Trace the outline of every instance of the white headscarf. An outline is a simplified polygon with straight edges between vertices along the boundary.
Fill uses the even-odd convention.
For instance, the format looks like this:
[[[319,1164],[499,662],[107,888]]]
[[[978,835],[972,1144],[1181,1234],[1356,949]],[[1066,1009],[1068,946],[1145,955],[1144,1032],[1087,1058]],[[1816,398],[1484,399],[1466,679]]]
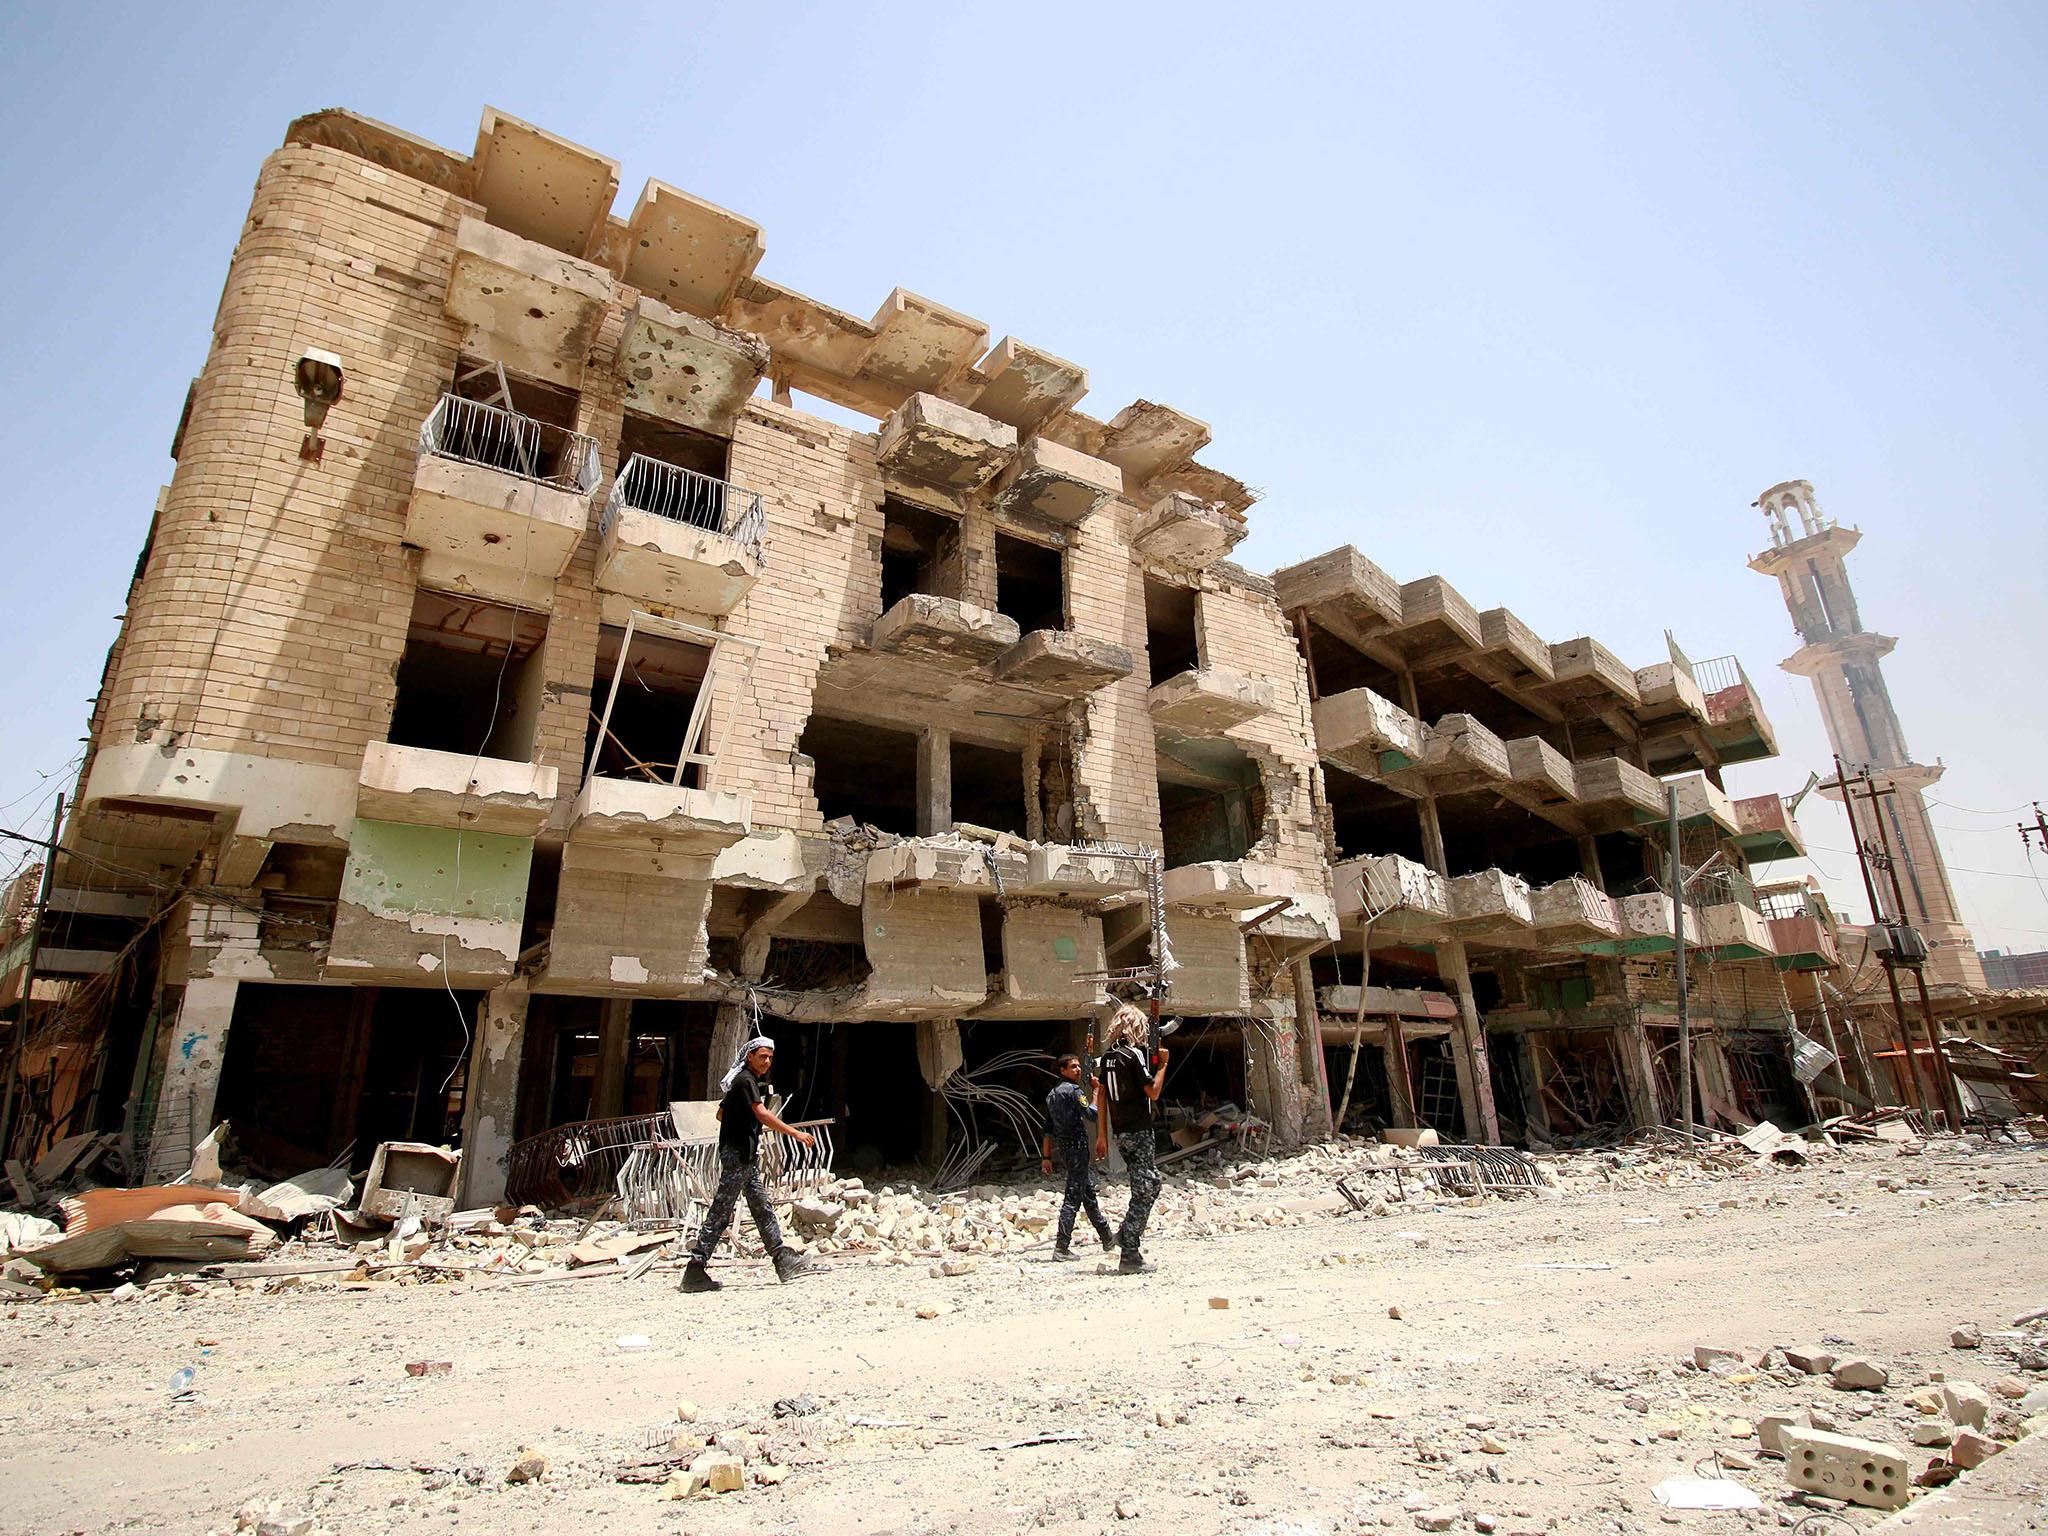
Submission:
[[[720,1082],[720,1094],[729,1090],[742,1071],[746,1069],[747,1058],[757,1049],[775,1050],[774,1040],[763,1035],[754,1037],[743,1045],[736,1060]]]

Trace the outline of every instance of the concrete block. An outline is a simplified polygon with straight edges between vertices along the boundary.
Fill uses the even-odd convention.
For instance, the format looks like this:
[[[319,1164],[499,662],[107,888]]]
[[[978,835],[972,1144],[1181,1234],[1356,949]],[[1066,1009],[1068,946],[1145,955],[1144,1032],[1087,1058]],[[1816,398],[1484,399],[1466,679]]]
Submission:
[[[1380,1140],[1383,1144],[1412,1148],[1438,1146],[1440,1139],[1436,1129],[1428,1127],[1387,1127],[1380,1132]]]
[[[1832,1353],[1818,1349],[1786,1348],[1783,1352],[1788,1364],[1809,1375],[1823,1375],[1833,1370],[1838,1357]]]
[[[2002,1444],[1986,1436],[1967,1429],[1956,1432],[1949,1450],[1949,1460],[1956,1466],[1965,1470],[1973,1469],[2005,1449]]]
[[[1783,1436],[1788,1430],[1812,1428],[1810,1416],[1804,1410],[1786,1410],[1764,1414],[1755,1421],[1755,1430],[1760,1449],[1769,1455],[1784,1456]]]
[[[1987,1424],[1992,1408],[1990,1397],[1982,1388],[1968,1381],[1942,1382],[1941,1391],[1943,1410],[1951,1421],[1960,1427],[1982,1429]]]
[[[1910,1496],[1910,1480],[1904,1454],[1886,1445],[1808,1428],[1789,1427],[1782,1434],[1788,1483],[1799,1489],[1877,1509],[1895,1509],[1905,1504]]]
[[[1839,1390],[1875,1391],[1881,1389],[1888,1383],[1889,1377],[1885,1369],[1862,1357],[1849,1357],[1838,1361],[1829,1374],[1830,1384]]]

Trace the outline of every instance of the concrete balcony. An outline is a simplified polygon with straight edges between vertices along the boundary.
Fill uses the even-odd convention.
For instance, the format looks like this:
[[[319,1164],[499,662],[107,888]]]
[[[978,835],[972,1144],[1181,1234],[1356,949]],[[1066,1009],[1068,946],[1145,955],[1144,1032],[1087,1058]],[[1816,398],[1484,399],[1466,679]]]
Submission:
[[[1443,577],[1431,575],[1403,584],[1400,589],[1401,616],[1396,627],[1399,645],[1410,656],[1441,656],[1476,651],[1484,647],[1483,628],[1478,610]]]
[[[1620,898],[1623,928],[1622,939],[1612,952],[1629,956],[1673,951],[1673,902],[1669,895],[1661,891]],[[1699,924],[1691,908],[1684,911],[1684,938],[1689,947],[1699,942]]]
[[[472,356],[495,359],[519,372],[573,388],[580,386],[589,354],[613,292],[612,276],[605,269],[471,216],[460,219],[444,305],[448,314],[468,327],[461,349]]]
[[[1266,907],[1283,900],[1291,901],[1303,894],[1300,877],[1292,870],[1264,861],[1239,860],[1235,861],[1208,861],[1166,869],[1163,876],[1164,899],[1169,906],[1203,907],[1242,911]]]
[[[1450,932],[1459,937],[1513,936],[1535,926],[1528,883],[1500,869],[1489,869],[1449,879],[1447,887],[1451,908]]]
[[[1633,709],[1640,701],[1635,672],[1598,641],[1587,636],[1550,646],[1554,682],[1550,690],[1560,696],[1593,700],[1617,701]]]
[[[1837,942],[1820,918],[1808,914],[1768,918],[1774,964],[1779,970],[1813,971],[1830,969],[1842,964]]]
[[[884,469],[911,481],[959,493],[973,492],[994,477],[1018,451],[1016,429],[930,394],[916,393],[887,417],[879,434],[878,459]]]
[[[1554,681],[1554,668],[1549,645],[1527,624],[1504,607],[1482,611],[1479,615],[1481,639],[1484,650],[1506,668],[1505,680],[1517,686],[1537,687]]]
[[[412,495],[407,508],[404,540],[425,550],[422,575],[437,584],[545,609],[552,608],[554,583],[566,569],[587,527],[590,498],[600,480],[600,464],[595,441],[501,408],[447,394],[422,426]]]
[[[738,413],[754,394],[770,360],[769,348],[758,338],[682,312],[643,294],[627,316],[618,351],[618,367],[626,385],[625,400],[629,408],[723,438],[731,438]]]
[[[1463,713],[1445,716],[1426,732],[1418,771],[1438,793],[1453,793],[1483,784],[1503,782],[1511,776],[1509,755],[1504,742],[1476,719]]]
[[[1368,688],[1358,688],[1323,697],[1313,704],[1311,714],[1318,752],[1323,760],[1368,779],[1409,768],[1422,759],[1425,727],[1411,715]]]
[[[1701,908],[1699,912],[1700,944],[1714,951],[1718,959],[1748,959],[1769,957],[1775,953],[1769,921],[1755,908],[1731,901]]]
[[[1647,722],[1678,717],[1704,722],[1707,717],[1705,696],[1691,672],[1674,661],[1637,670],[1634,676],[1639,699],[1638,715]]]
[[[1247,535],[1246,517],[1222,505],[1204,502],[1190,495],[1176,492],[1160,499],[1138,518],[1131,545],[1142,558],[1163,566],[1186,571],[1203,571],[1227,554]]]
[[[1733,803],[1737,822],[1736,841],[1752,863],[1803,857],[1805,846],[1797,825],[1781,796],[1774,793],[1737,800]]]
[[[1149,689],[1148,707],[1155,725],[1191,737],[1214,737],[1274,708],[1274,691],[1271,683],[1213,667],[1182,672]]]
[[[1280,605],[1288,613],[1301,611],[1351,643],[1381,633],[1402,621],[1402,588],[1390,575],[1349,545],[1276,572],[1273,578]]]
[[[1570,760],[1539,737],[1522,737],[1505,742],[1510,779],[1543,807],[1567,808],[1578,796],[1577,777]]]
[[[1696,773],[1664,781],[1667,786],[1676,788],[1678,814],[1682,826],[1709,824],[1730,835],[1738,833],[1739,825],[1734,803],[1726,793],[1701,774]]]
[[[870,632],[869,649],[877,653],[973,668],[987,667],[1018,644],[1022,634],[1014,618],[957,599],[914,593],[902,599],[876,620]]]
[[[756,583],[761,570],[765,514],[761,494],[642,455],[634,455],[616,477],[601,520],[595,584],[602,590],[640,601],[702,615],[727,615]]]
[[[1002,970],[992,977],[988,1001],[972,1011],[972,1018],[1033,1019],[1071,1018],[1090,1013],[1108,999],[1100,983],[1076,978],[1103,973],[1107,968],[1102,919],[1074,908],[1040,903],[1014,903],[1001,908]]]
[[[990,496],[991,506],[1003,513],[1031,515],[1066,527],[1078,524],[1122,491],[1122,475],[1116,466],[1045,438],[1035,438],[1024,445],[1000,475]]]
[[[873,850],[868,856],[864,878],[866,886],[929,890],[993,896],[1013,892],[1022,893],[1031,872],[1029,844],[999,850],[992,844],[947,836],[940,838],[907,838]]]
[[[1719,753],[1724,765],[1776,756],[1776,738],[1755,689],[1737,658],[1731,655],[1695,663],[1694,674],[1705,695],[1708,739]]]
[[[746,795],[640,780],[593,777],[586,780],[574,804],[567,834],[572,846],[611,848],[688,858],[707,858],[747,837],[751,831],[751,799]]]
[[[1055,695],[1065,699],[1077,699],[1130,675],[1136,664],[1128,649],[1065,630],[1039,630],[1023,635],[1017,643],[997,658],[991,670],[995,680]]]
[[[1045,843],[1028,845],[1024,875],[1012,885],[1006,873],[1006,890],[1022,896],[1088,901],[1124,896],[1142,889],[1144,867],[1138,860],[1106,856],[1066,845]]]
[[[1581,815],[1589,821],[1591,830],[1616,830],[1666,819],[1666,803],[1661,781],[1617,757],[1606,757],[1577,762],[1572,764]]]
[[[1453,912],[1446,879],[1425,865],[1392,854],[1360,856],[1340,862],[1331,868],[1339,923],[1348,930],[1370,920],[1374,937],[1426,942],[1443,936]]]
[[[1622,936],[1623,918],[1618,904],[1583,878],[1575,876],[1531,891],[1530,901],[1533,925],[1542,939],[1549,943],[1575,945],[1617,941]]]
[[[358,780],[357,816],[397,824],[464,829],[532,838],[545,826],[557,793],[558,770],[549,766],[385,743],[371,743],[366,749]]]

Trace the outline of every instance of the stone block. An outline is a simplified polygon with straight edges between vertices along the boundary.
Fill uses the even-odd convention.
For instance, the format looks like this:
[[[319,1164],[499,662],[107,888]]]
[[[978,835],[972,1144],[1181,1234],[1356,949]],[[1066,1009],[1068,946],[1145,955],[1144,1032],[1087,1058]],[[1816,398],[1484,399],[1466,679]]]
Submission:
[[[1829,1374],[1830,1384],[1838,1390],[1875,1391],[1886,1386],[1889,1380],[1888,1371],[1863,1357],[1849,1357],[1837,1362]]]
[[[1949,1449],[1949,1460],[1956,1466],[1965,1470],[1973,1469],[2003,1451],[2004,1447],[1998,1442],[1985,1435],[1969,1430],[1961,1430],[1956,1433]]]
[[[1942,1409],[1953,1423],[1964,1428],[1981,1429],[1987,1424],[1992,1408],[1990,1397],[1982,1388],[1968,1381],[1952,1381],[1941,1384]]]
[[[1905,1504],[1910,1496],[1910,1481],[1905,1458],[1899,1450],[1878,1443],[1807,1428],[1788,1427],[1782,1435],[1788,1482],[1795,1488],[1876,1509],[1895,1509]]]
[[[1787,1410],[1763,1414],[1755,1422],[1755,1430],[1760,1449],[1768,1454],[1784,1456],[1783,1436],[1789,1429],[1803,1429],[1812,1427],[1810,1417],[1806,1412],[1798,1410]]]
[[[1788,1364],[1809,1375],[1823,1375],[1834,1369],[1837,1358],[1833,1353],[1818,1349],[1787,1348],[1783,1352]]]

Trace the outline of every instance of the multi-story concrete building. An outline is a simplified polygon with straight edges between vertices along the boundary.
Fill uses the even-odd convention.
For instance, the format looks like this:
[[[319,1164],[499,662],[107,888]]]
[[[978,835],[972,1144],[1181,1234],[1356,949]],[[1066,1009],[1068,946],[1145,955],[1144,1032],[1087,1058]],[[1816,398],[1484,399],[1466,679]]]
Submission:
[[[1591,636],[1549,644],[1504,607],[1481,611],[1438,575],[1400,583],[1349,546],[1277,573],[1276,587],[1305,653],[1326,791],[1342,943],[1316,961],[1325,1044],[1378,1043],[1380,1059],[1364,1079],[1369,1118],[1481,1139],[1578,1137],[1664,1121],[1678,1110],[1675,912],[1670,879],[1669,793],[1675,784],[1700,1119],[1718,1111],[1805,1118],[1786,1049],[1795,1012],[1784,975],[1834,963],[1825,925],[1805,910],[1767,908],[1748,876],[1748,863],[1802,852],[1796,828],[1776,794],[1733,802],[1720,786],[1723,766],[1773,755],[1774,736],[1734,658],[1693,665],[1673,643],[1665,661],[1633,670]]]
[[[470,156],[456,155],[343,111],[301,118],[262,169],[95,715],[64,883],[105,885],[136,869],[184,893],[161,923],[161,986],[142,1020],[140,1135],[154,1173],[181,1168],[195,1134],[228,1117],[243,1148],[281,1166],[394,1136],[465,1137],[479,1198],[515,1133],[700,1095],[761,1009],[785,1020],[784,1065],[885,1158],[932,1149],[947,1120],[918,1063],[1007,1044],[1065,1045],[1104,997],[1099,974],[1146,954],[1142,866],[1090,846],[1163,848],[1177,1012],[1229,1021],[1213,1091],[1251,1097],[1285,1140],[1298,1139],[1316,1055],[1292,1031],[1292,958],[1333,933],[1303,667],[1269,584],[1227,563],[1252,494],[1194,457],[1210,436],[1200,420],[1148,400],[1093,418],[1083,368],[901,289],[867,321],[759,277],[760,229],[658,181],[619,219],[614,161],[492,110]],[[874,419],[858,432],[798,408],[799,391]]]
[[[1899,863],[1906,909],[1870,916],[1914,925],[1930,948],[1924,972],[1930,982],[1982,988],[1986,976],[1964,922],[1922,794],[1943,775],[1943,767],[1913,762],[1882,674],[1882,659],[1894,649],[1897,638],[1865,630],[1846,569],[1846,558],[1861,540],[1860,530],[1841,527],[1820,508],[1810,482],[1788,481],[1769,488],[1755,502],[1769,520],[1772,546],[1749,561],[1751,568],[1778,580],[1802,647],[1781,664],[1785,671],[1810,678],[1832,748],[1851,772],[1871,771],[1880,811],[1858,806],[1858,835],[1876,848],[1885,839]],[[1862,824],[1874,814],[1883,816],[1884,828]],[[1839,801],[1842,792],[1829,785],[1822,792]]]
[[[1249,1105],[1283,1146],[1326,1131],[1333,1102],[1486,1140],[1660,1121],[1671,1107],[1673,902],[1664,889],[1665,774],[1679,778],[1703,1116],[1797,1096],[1783,1065],[1791,1007],[1778,968],[1824,958],[1784,936],[1746,878],[1747,859],[1797,846],[1777,798],[1730,802],[1719,769],[1772,751],[1769,728],[1733,662],[1629,669],[1591,638],[1546,645],[1502,608],[1479,613],[1437,577],[1397,584],[1349,548],[1265,579],[1230,564],[1253,494],[1197,457],[1210,436],[1199,419],[1149,400],[1091,416],[1082,367],[901,289],[865,320],[759,276],[763,234],[751,221],[652,180],[621,219],[614,161],[493,110],[465,157],[343,111],[300,118],[261,170],[100,695],[53,903],[104,1039],[97,1118],[121,1102],[147,1175],[178,1172],[206,1127],[227,1118],[248,1161],[287,1173],[387,1139],[462,1140],[472,1202],[497,1195],[516,1138],[701,1097],[761,1015],[780,1022],[781,1077],[856,1159],[930,1158],[974,1124],[956,1085],[1009,1052],[1078,1046],[1113,974],[1153,947],[1141,849],[1159,850],[1177,1036],[1176,1103]],[[809,398],[873,424],[861,431],[803,407]],[[1389,1041],[1358,1076],[1356,1040]]]

